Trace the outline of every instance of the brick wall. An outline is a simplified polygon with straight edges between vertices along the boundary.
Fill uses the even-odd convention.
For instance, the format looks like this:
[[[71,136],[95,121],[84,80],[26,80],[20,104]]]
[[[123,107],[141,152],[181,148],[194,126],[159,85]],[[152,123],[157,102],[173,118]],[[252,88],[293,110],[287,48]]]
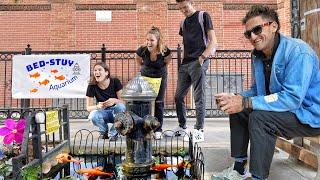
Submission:
[[[176,49],[178,43],[181,43],[181,38],[178,34],[180,22],[184,17],[180,12],[175,5],[175,0],[66,0],[19,0],[17,4],[12,0],[2,0],[0,3],[0,51],[23,51],[27,44],[31,44],[32,51],[59,50],[99,50],[102,44],[106,44],[108,50],[134,50],[145,41],[145,32],[153,25],[160,27],[163,34],[168,45],[171,49]],[[278,9],[281,23],[281,32],[290,35],[290,0],[194,0],[195,6],[199,10],[205,10],[211,15],[219,45],[219,49],[250,49],[252,48],[248,41],[243,37],[243,32],[244,28],[241,23],[241,19],[253,3],[267,4]],[[112,11],[112,22],[96,22],[96,10],[108,10]],[[169,99],[172,103],[176,84],[176,76],[168,77],[170,80],[167,90],[167,94],[171,94]],[[4,74],[0,72],[0,91],[11,92],[6,89],[8,83],[3,81]],[[176,73],[176,62],[169,66],[171,73]],[[117,72],[117,70],[111,68],[111,72]],[[4,64],[0,61],[0,65]]]
[[[15,50],[23,50],[28,43],[32,45],[33,50],[87,50],[100,48],[102,43],[105,43],[109,49],[134,49],[144,42],[145,33],[152,24],[160,27],[167,43],[172,48],[176,48],[177,44],[181,42],[181,38],[178,34],[179,24],[183,16],[175,6],[175,0],[113,0],[109,1],[99,0],[23,0],[19,0],[17,4],[12,0],[3,0],[0,4],[0,33],[5,35],[1,37],[0,46],[0,51]],[[241,23],[241,19],[252,3],[259,3],[268,4],[278,9],[282,27],[280,31],[290,35],[290,0],[269,0],[265,1],[243,0],[213,0],[199,1],[195,0],[195,6],[200,10],[205,10],[209,12],[214,21],[214,25],[218,40],[220,49],[246,49],[251,48],[250,44],[244,39],[242,34],[243,30]],[[98,22],[94,19],[96,10],[112,10],[112,22]]]

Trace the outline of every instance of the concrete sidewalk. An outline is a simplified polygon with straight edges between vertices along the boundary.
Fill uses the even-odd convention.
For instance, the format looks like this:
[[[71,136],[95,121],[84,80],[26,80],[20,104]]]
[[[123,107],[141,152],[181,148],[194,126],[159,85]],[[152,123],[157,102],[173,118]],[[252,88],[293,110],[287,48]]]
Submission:
[[[220,171],[225,168],[229,167],[233,162],[232,158],[230,158],[230,138],[229,123],[227,118],[207,118],[205,121],[205,142],[199,143],[199,145],[202,149],[205,159],[205,179],[209,180],[212,172],[216,171]],[[315,170],[301,163],[292,162],[288,159],[288,155],[284,152],[280,151],[275,153],[274,158],[271,166],[270,175],[268,180],[283,180],[287,179],[294,180],[305,180],[314,178],[316,174]],[[86,120],[70,120],[71,139],[77,131],[84,128],[91,130],[97,129],[90,123]],[[171,129],[177,126],[177,118],[171,118],[166,120],[165,118],[163,128],[164,130]],[[194,122],[195,124],[195,119],[188,119],[188,128],[193,128]]]

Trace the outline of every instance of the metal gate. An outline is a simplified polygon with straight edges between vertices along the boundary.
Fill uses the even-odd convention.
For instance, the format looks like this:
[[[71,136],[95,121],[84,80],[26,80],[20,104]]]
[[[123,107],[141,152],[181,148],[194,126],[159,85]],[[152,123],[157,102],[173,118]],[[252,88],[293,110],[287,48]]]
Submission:
[[[0,65],[3,69],[0,73],[0,108],[23,107],[54,107],[68,104],[69,116],[72,119],[85,119],[88,115],[84,98],[60,99],[12,99],[11,92],[12,70],[12,59],[14,55],[21,54],[91,54],[91,65],[98,61],[104,61],[109,65],[112,76],[118,77],[125,86],[129,80],[133,78],[138,73],[139,69],[135,62],[135,50],[125,50],[121,51],[113,50],[107,50],[104,43],[100,50],[78,51],[32,51],[29,44],[24,52],[12,51],[0,52]],[[211,61],[207,72],[206,93],[206,117],[212,117],[223,116],[226,115],[217,110],[213,95],[220,92],[240,92],[249,87],[251,80],[251,55],[249,50],[218,50],[214,57],[210,57]],[[168,66],[168,81],[165,99],[165,117],[176,117],[174,97],[177,83],[177,74],[181,59],[181,49],[179,45],[176,49],[172,51],[173,57]],[[188,117],[195,117],[195,106],[193,100],[192,87],[185,99]]]

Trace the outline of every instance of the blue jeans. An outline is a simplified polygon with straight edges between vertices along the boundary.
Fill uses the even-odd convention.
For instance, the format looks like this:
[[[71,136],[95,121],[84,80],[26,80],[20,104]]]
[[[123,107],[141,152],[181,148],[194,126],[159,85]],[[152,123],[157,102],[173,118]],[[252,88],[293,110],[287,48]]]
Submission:
[[[118,103],[114,106],[103,109],[91,111],[88,117],[89,121],[90,119],[94,125],[98,127],[101,134],[104,134],[108,132],[108,123],[114,123],[114,118],[117,113],[124,112],[125,110],[126,109],[124,104],[122,103]],[[113,125],[110,129],[110,133],[109,131],[110,136],[116,136],[118,132],[116,130]]]

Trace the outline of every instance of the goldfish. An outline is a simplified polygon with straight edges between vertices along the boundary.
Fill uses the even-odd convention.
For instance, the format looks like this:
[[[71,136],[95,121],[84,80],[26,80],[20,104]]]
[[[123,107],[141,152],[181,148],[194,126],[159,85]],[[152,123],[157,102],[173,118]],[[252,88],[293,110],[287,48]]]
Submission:
[[[53,69],[52,71],[51,69],[51,73],[57,73],[59,71],[57,69]]]
[[[182,168],[190,168],[190,164],[186,164],[185,162],[182,162],[176,165],[170,164],[155,164],[155,165],[151,167],[151,169],[157,171],[161,171],[171,167]]]
[[[47,79],[44,80],[38,83],[41,85],[47,85],[50,81]]]
[[[101,171],[104,169],[101,167],[97,167],[93,169],[80,169],[75,171],[79,174],[85,174],[89,176],[107,176],[111,177],[115,174],[109,172],[105,172]]]
[[[79,160],[77,160],[73,158],[69,154],[65,153],[60,153],[62,154],[58,154],[56,157],[56,160],[60,163],[64,163],[73,162],[77,164],[81,164],[79,163],[83,161]]]
[[[55,79],[60,80],[64,80],[66,78],[62,75],[58,76],[55,76]]]
[[[156,164],[150,168],[157,171],[161,171],[171,167],[179,167],[179,165],[165,164]]]
[[[38,91],[38,89],[34,88],[30,90],[30,93],[34,93]]]
[[[33,74],[30,74],[30,78],[36,78],[40,77],[40,74],[37,72]]]

